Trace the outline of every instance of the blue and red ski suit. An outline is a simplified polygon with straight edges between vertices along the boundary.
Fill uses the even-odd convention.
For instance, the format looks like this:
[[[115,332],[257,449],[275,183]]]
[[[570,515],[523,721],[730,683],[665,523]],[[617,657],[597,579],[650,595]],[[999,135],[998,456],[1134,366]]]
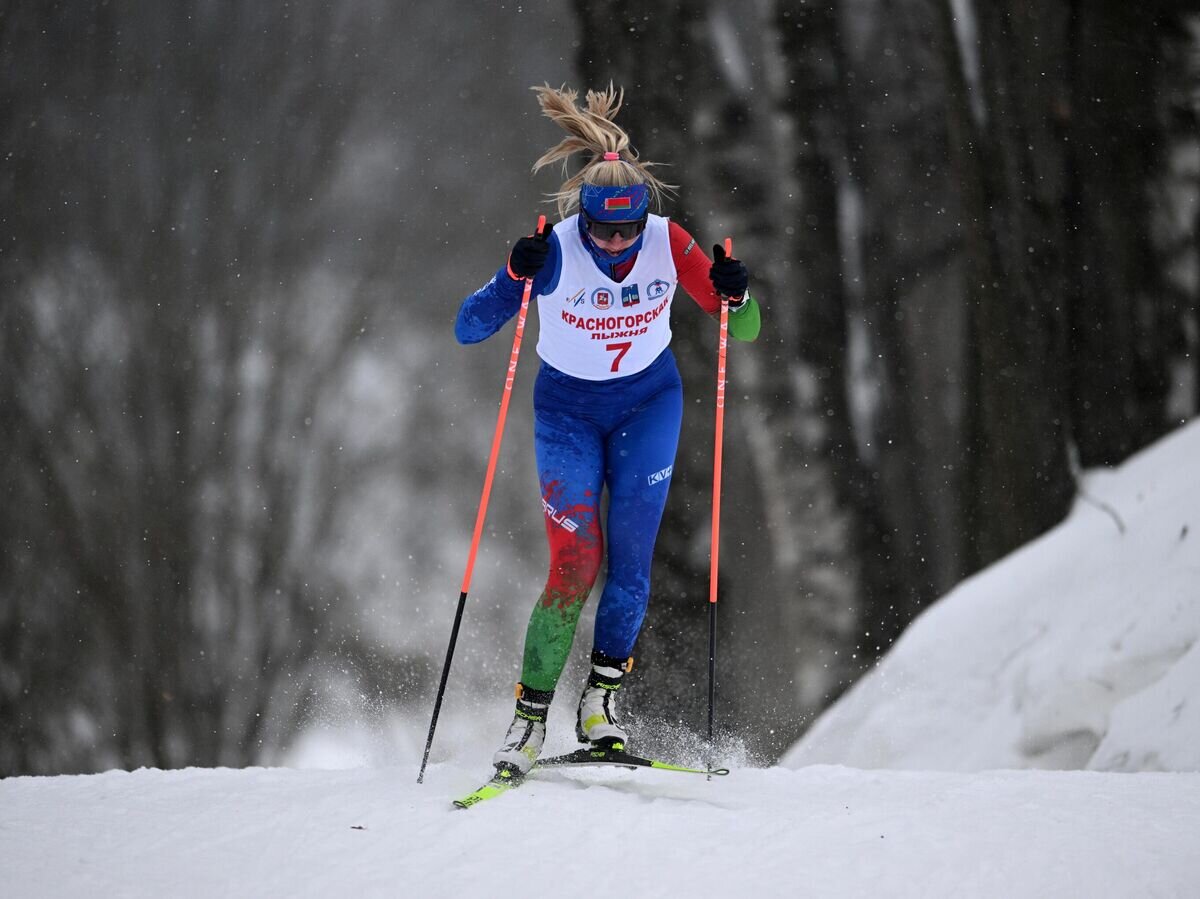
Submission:
[[[543,509],[550,552],[549,574],[527,629],[521,683],[527,688],[553,692],[569,654],[580,612],[599,573],[607,534],[609,567],[596,615],[593,649],[613,658],[629,658],[642,624],[649,597],[652,555],[674,465],[682,414],[682,386],[674,358],[668,346],[642,371],[595,380],[573,377],[542,361],[534,389],[534,435]],[[520,308],[524,282],[511,276],[507,266],[461,304],[454,330],[460,344],[476,343],[496,333]],[[678,283],[706,313],[718,314],[721,300],[708,278],[711,261],[682,226],[667,222],[671,257]],[[564,252],[559,239],[589,241],[583,231],[550,233],[547,263],[533,281],[532,295],[542,297],[575,285],[561,285]],[[753,340],[758,331],[759,309],[752,298],[731,315],[731,333],[738,339]],[[601,270],[611,281],[622,282],[636,263],[636,256]],[[610,494],[605,528],[601,529],[600,497],[605,486]]]

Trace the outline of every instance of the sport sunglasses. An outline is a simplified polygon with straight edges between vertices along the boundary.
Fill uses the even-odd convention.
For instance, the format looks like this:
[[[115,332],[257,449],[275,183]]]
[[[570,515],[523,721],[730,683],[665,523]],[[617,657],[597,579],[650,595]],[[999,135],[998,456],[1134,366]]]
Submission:
[[[647,224],[645,218],[633,221],[616,222],[598,221],[585,216],[586,225],[590,235],[599,240],[609,240],[620,234],[627,239],[634,238],[641,234]]]

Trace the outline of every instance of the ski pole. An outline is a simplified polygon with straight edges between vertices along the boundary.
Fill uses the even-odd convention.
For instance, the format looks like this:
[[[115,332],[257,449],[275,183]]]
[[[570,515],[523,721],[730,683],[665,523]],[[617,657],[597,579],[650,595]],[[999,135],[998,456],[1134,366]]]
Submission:
[[[714,743],[715,694],[716,672],[716,606],[718,599],[719,532],[721,495],[722,455],[728,333],[729,297],[721,296],[715,420],[714,463],[710,559],[709,622],[709,671],[708,718],[709,768],[712,767]],[[724,246],[726,258],[732,258],[732,239],[727,237]]]
[[[521,306],[518,313],[516,327],[483,487],[457,608],[427,737],[417,782],[422,783],[431,749],[463,615],[484,523],[516,371],[533,282],[532,278],[526,278]],[[540,215],[535,233],[542,234],[547,217]]]

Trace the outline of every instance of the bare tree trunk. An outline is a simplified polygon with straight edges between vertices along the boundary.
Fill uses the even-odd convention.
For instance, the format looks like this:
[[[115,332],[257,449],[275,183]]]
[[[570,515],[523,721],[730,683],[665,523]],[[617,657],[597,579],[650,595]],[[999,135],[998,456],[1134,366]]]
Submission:
[[[1158,98],[1164,79],[1163,22],[1143,9],[1120,3],[1086,3],[1072,2],[1067,45],[1069,104],[1064,111],[1070,135],[1067,145],[1068,193],[1065,199],[1068,285],[1068,347],[1072,433],[1082,466],[1113,465],[1161,435],[1169,426],[1165,406],[1170,387],[1168,346],[1179,342],[1181,321],[1166,293],[1154,249],[1151,215],[1151,185],[1163,168],[1165,137]]]
[[[875,653],[879,635],[868,622],[872,603],[886,604],[888,569],[862,561],[878,543],[880,526],[877,484],[864,463],[853,430],[850,396],[851,299],[846,273],[856,271],[855,249],[843,240],[847,201],[854,191],[846,154],[847,66],[836,4],[778,3],[774,20],[786,87],[779,101],[787,123],[784,163],[773,174],[776,197],[786,197],[776,225],[778,239],[765,256],[774,260],[769,328],[756,355],[763,369],[748,407],[764,419],[773,454],[754,449],[761,468],[757,485],[763,508],[780,510],[767,518],[775,598],[780,612],[760,615],[760,623],[784,636],[779,687],[760,682],[757,690],[772,702],[764,711],[775,724],[778,745],[765,747],[769,752],[788,745],[817,713],[853,682]]]
[[[1067,510],[1074,491],[1066,451],[1067,408],[1064,393],[1064,237],[1065,157],[1063,128],[1064,80],[1061,51],[1065,43],[1066,15],[1061,9],[1016,1],[981,6],[979,32],[987,126],[980,138],[984,207],[968,210],[968,217],[987,223],[997,270],[996,289],[981,289],[971,312],[972,345],[977,351],[973,376],[977,381],[969,507],[976,566],[986,565],[1059,522]]]
[[[967,316],[962,297],[966,278],[960,188],[943,123],[948,94],[936,2],[929,0],[881,0],[843,11],[852,130],[847,153],[852,181],[861,196],[861,219],[853,224],[860,236],[861,285],[852,296],[861,357],[868,361],[858,379],[875,400],[872,410],[861,415],[860,434],[876,482],[871,489],[879,523],[874,544],[864,547],[864,561],[876,580],[864,616],[875,646],[886,648],[924,606],[956,583],[968,569],[962,498],[969,394],[962,375],[966,367]]]
[[[747,260],[752,272],[752,291],[764,305],[765,326],[757,344],[732,344],[729,359],[730,397],[726,421],[722,557],[718,610],[718,729],[735,732],[754,751],[773,758],[796,738],[809,718],[850,682],[856,672],[854,629],[858,572],[854,556],[856,526],[836,478],[861,487],[850,432],[844,370],[845,323],[837,230],[836,134],[823,134],[819,153],[806,145],[813,132],[788,133],[777,112],[780,99],[765,72],[779,60],[770,11],[732,3],[672,3],[648,16],[639,5],[581,6],[581,70],[590,85],[614,80],[631,91],[622,119],[644,156],[674,164],[668,177],[681,185],[679,217],[700,241],[733,234],[736,255]],[[658,717],[683,710],[682,723],[702,730],[705,710],[707,557],[712,470],[712,398],[715,380],[715,336],[712,323],[686,304],[673,315],[674,347],[684,379],[687,408],[671,496],[659,541],[651,607],[638,651],[644,674],[630,684],[630,698],[644,712]],[[805,123],[812,112],[787,100],[789,117]],[[798,180],[788,175],[790,147],[805,170]],[[822,98],[834,97],[836,75],[825,71]],[[828,47],[820,43],[798,66],[812,65]],[[837,129],[835,119],[823,114],[820,128]]]
[[[673,347],[684,384],[685,412],[671,492],[658,539],[652,579],[652,599],[636,652],[640,674],[629,685],[630,708],[655,717],[679,716],[684,724],[699,727],[704,719],[704,691],[697,686],[706,683],[707,517],[711,484],[712,426],[694,400],[704,395],[716,371],[710,364],[711,322],[682,308],[672,317]],[[611,4],[576,3],[580,40],[577,63],[585,86],[598,89],[612,82],[628,91],[620,119],[643,159],[670,164],[663,177],[679,186],[679,201],[671,213],[695,232],[701,207],[696,144],[709,102],[705,100],[702,57],[707,42],[704,30],[707,4],[702,0],[672,0],[657,5],[650,16],[642,3],[622,0]]]

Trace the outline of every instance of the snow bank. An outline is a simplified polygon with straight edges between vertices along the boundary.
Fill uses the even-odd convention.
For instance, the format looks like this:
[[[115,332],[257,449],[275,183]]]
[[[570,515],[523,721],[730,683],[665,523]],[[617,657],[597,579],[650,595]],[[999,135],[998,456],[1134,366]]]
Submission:
[[[1084,493],[1065,523],[964,583],[918,618],[879,665],[823,716],[782,761],[788,767],[832,762],[860,767],[967,771],[1001,768],[1089,769],[1111,771],[1200,771],[1200,459],[1200,421],[1180,429],[1115,470],[1089,473]]]

